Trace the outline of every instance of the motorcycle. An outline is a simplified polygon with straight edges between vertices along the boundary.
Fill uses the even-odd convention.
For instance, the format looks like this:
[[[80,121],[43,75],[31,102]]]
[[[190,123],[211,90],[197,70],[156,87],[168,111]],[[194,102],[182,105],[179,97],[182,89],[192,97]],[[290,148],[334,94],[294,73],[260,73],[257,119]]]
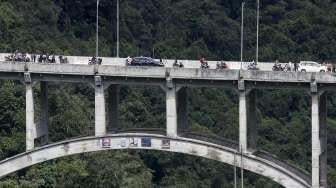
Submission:
[[[209,66],[207,62],[203,63],[201,65],[202,70],[203,69],[209,69]]]
[[[176,67],[183,68],[184,66],[182,62],[179,62],[175,61],[173,65],[173,67]]]
[[[216,69],[220,70],[227,69],[228,68],[227,64],[222,62],[220,63],[218,62],[216,66]]]
[[[60,65],[61,64],[68,64],[69,62],[66,56],[65,59],[63,56],[59,56]]]
[[[96,59],[98,58],[93,57],[93,58],[89,60],[88,65],[97,65],[95,64],[101,65],[102,63],[102,59],[100,58]]]
[[[247,70],[259,70],[259,68],[257,68],[257,64],[256,63],[252,63],[248,65]]]
[[[275,63],[272,69],[274,71],[284,71],[284,69],[281,64],[276,63],[276,65]]]

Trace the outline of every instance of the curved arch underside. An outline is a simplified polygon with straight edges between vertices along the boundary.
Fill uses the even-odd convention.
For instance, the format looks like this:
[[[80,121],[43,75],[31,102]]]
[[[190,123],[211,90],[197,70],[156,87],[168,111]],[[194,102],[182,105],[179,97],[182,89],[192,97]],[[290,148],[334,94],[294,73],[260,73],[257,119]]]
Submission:
[[[166,151],[188,154],[218,161],[231,165],[235,165],[238,167],[242,167],[247,170],[269,178],[285,187],[292,188],[305,188],[310,187],[310,182],[306,181],[302,174],[300,175],[294,173],[288,169],[273,162],[254,155],[248,154],[240,155],[236,150],[202,141],[192,139],[177,137],[179,138],[172,138],[160,135],[134,133],[130,134],[124,133],[126,134],[115,134],[102,137],[87,137],[65,141],[49,145],[29,151],[7,159],[0,161],[0,178],[4,177],[9,174],[30,166],[50,160],[66,156],[82,153],[115,149],[140,149]]]

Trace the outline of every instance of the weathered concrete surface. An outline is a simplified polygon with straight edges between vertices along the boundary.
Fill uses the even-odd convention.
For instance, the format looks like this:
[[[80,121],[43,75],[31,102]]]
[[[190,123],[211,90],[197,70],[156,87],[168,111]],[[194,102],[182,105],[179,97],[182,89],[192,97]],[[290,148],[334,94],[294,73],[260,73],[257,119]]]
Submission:
[[[312,144],[312,188],[323,188],[327,187],[327,153],[326,147],[327,143],[326,132],[326,120],[327,114],[326,96],[318,93],[312,93],[311,112],[311,120],[312,126],[311,130]]]
[[[244,80],[247,82],[269,84],[271,88],[273,83],[279,83],[283,87],[287,85],[300,84],[309,84],[313,81],[319,84],[336,84],[336,74],[330,73],[314,73],[292,72],[255,71],[225,70],[217,70],[193,68],[175,68],[153,67],[129,67],[106,65],[102,66],[98,66],[74,64],[44,64],[30,63],[26,64],[16,63],[0,63],[0,79],[13,79],[22,80],[22,75],[25,71],[31,73],[33,79],[37,79],[37,81],[45,81],[56,80],[68,82],[86,82],[85,78],[97,75],[101,76],[105,79],[110,79],[115,80],[114,84],[122,79],[122,82],[131,82],[137,80],[145,85],[150,83],[146,80],[151,79],[155,79],[160,81],[164,84],[166,77],[170,77],[173,80],[177,80],[189,82],[193,80],[192,85],[200,84],[195,81],[202,81],[202,84],[207,84],[210,86],[213,82],[220,81],[225,81],[231,83],[240,80]]]
[[[176,93],[176,87],[174,86],[171,88],[168,87],[164,90],[166,90],[166,117],[167,135],[170,137],[177,137],[177,103],[176,98],[177,100]]]
[[[106,106],[105,101],[105,97],[104,86],[101,80],[101,78],[100,76],[96,76],[95,79],[95,135],[98,136],[102,136],[106,134],[106,112],[105,108]]]
[[[137,133],[129,134],[124,134],[110,135],[103,137],[89,137],[71,140],[58,143],[42,147],[13,157],[0,162],[0,177],[4,177],[11,173],[27,167],[53,159],[80,153],[116,149],[137,149],[154,150],[174,152],[188,154],[206,158],[219,161],[227,164],[241,166],[241,160],[234,161],[235,158],[240,158],[241,156],[237,151],[218,145],[196,140],[178,137],[174,138],[158,135]],[[274,181],[285,187],[292,188],[306,188],[310,187],[310,184],[292,172],[272,161],[269,161],[253,155],[243,155],[243,168],[250,171],[263,176],[268,177]]]
[[[34,106],[33,87],[33,83],[32,83],[27,80],[26,83],[26,149],[27,151],[30,150],[34,149],[34,141],[36,137],[36,134],[37,130],[36,125],[34,121]]]
[[[239,90],[239,151],[246,153],[247,151],[247,102],[246,104],[247,93],[245,90],[241,90],[240,92]]]

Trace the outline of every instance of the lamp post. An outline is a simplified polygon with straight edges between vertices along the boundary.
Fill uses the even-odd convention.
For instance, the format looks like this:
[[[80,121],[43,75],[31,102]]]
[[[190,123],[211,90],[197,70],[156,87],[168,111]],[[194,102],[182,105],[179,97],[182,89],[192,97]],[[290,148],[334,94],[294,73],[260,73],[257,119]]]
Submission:
[[[96,9],[97,7],[96,11],[96,15],[97,13],[96,18],[96,57],[98,57],[99,53],[98,55],[98,51],[99,47],[98,48],[99,42],[99,37],[98,39],[99,35],[98,37],[99,33],[99,6],[100,0],[97,0]]]
[[[119,37],[119,21],[120,17],[119,6],[119,0],[117,0],[117,56],[119,59],[119,44],[120,46]]]
[[[259,0],[257,0],[257,32],[256,47],[256,62],[258,65],[258,61],[259,53],[258,55],[259,49]]]
[[[241,18],[241,56],[240,60],[241,62],[240,69],[242,69],[243,57],[243,47],[244,31],[244,8],[245,2],[242,2]]]

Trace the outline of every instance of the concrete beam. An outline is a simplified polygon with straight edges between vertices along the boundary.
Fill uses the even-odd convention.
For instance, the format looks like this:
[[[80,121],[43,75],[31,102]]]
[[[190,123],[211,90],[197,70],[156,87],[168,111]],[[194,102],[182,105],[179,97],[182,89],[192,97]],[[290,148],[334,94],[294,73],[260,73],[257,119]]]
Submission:
[[[95,135],[97,136],[101,136],[106,135],[106,123],[105,104],[105,98],[104,87],[100,76],[95,76]]]
[[[107,104],[108,112],[108,127],[112,128],[113,129],[119,128],[118,115],[119,96],[119,85],[110,85],[108,88],[108,100]]]

